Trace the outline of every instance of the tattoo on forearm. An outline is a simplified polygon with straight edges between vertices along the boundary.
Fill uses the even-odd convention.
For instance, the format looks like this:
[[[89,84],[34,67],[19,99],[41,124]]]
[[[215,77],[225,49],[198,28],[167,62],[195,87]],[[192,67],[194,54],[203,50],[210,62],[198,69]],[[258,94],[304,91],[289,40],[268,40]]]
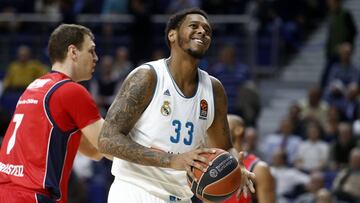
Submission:
[[[123,139],[102,138],[101,143],[105,149],[109,149],[105,152],[113,155],[116,157],[132,162],[139,164],[151,166],[166,167],[170,167],[171,155],[167,153],[163,152],[158,152],[160,151],[150,149],[138,144],[132,140],[128,136],[118,135],[123,137]]]
[[[150,81],[154,81],[151,75],[148,71],[140,70],[133,74],[125,81],[107,114],[101,133],[99,140],[99,148],[104,153],[139,164],[155,166],[166,167],[170,166],[171,155],[167,153],[151,149],[138,144],[131,139],[128,134],[142,114],[148,104],[154,88],[154,82],[148,82]]]

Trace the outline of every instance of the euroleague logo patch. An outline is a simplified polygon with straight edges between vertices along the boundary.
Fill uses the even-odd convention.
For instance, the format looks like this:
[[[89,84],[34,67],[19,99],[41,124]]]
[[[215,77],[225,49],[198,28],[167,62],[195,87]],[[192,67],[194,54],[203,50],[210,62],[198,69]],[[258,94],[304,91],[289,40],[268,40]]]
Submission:
[[[200,114],[199,118],[205,120],[207,120],[208,106],[208,104],[206,100],[204,99],[203,98],[200,102]]]
[[[209,175],[211,176],[209,177],[216,178],[218,175],[218,173],[216,169],[211,169]]]
[[[169,114],[171,113],[170,102],[168,101],[164,101],[163,105],[162,105],[160,110],[162,115],[165,116],[171,115]]]

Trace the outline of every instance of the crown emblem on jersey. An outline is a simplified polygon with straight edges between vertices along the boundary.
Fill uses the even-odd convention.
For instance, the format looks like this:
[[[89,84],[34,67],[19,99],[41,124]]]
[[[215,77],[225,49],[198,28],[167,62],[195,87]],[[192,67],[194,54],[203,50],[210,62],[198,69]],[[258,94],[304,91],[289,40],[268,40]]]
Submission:
[[[200,114],[199,118],[205,120],[207,120],[208,106],[208,104],[206,100],[204,99],[203,98],[200,102]]]
[[[164,95],[171,96],[169,90],[168,89],[162,94]]]
[[[164,101],[163,105],[162,105],[160,110],[162,115],[166,116],[170,115],[171,112],[170,103],[169,101]]]

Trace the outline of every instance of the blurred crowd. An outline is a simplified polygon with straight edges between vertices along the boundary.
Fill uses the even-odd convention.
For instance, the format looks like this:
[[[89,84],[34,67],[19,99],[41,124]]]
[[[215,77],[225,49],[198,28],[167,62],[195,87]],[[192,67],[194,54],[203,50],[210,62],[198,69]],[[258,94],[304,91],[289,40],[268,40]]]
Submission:
[[[285,53],[294,53],[300,49],[303,42],[311,31],[328,15],[329,25],[323,76],[319,81],[319,85],[310,88],[307,97],[290,105],[287,113],[279,124],[279,128],[269,135],[258,135],[257,120],[261,110],[261,101],[257,86],[257,79],[250,64],[245,61],[241,52],[243,48],[231,43],[221,43],[215,44],[216,53],[202,60],[200,66],[219,79],[226,89],[229,105],[229,113],[240,115],[245,120],[247,127],[245,132],[246,150],[259,156],[271,166],[271,171],[276,180],[276,195],[279,203],[293,202],[300,203],[314,202],[331,203],[341,202],[348,203],[360,201],[360,105],[359,95],[360,75],[358,64],[352,64],[352,56],[356,34],[356,27],[350,13],[341,7],[341,0],[230,0],[225,2],[217,0],[121,0],[2,0],[0,4],[0,13],[14,15],[18,13],[43,13],[51,15],[63,15],[63,22],[75,23],[77,14],[131,14],[136,18],[129,30],[110,24],[94,25],[98,54],[100,59],[93,80],[83,83],[93,95],[103,117],[105,115],[121,84],[129,72],[144,61],[167,57],[166,45],[154,46],[151,29],[159,29],[151,23],[149,16],[153,14],[168,14],[187,7],[201,7],[210,14],[245,14],[251,17],[252,25],[259,40],[267,40],[266,36],[273,36],[275,27],[280,29],[281,47]],[[49,63],[28,45],[20,43],[15,54],[3,70],[0,79],[0,135],[4,134],[19,96],[31,81],[47,72]],[[113,178],[110,172],[111,162],[106,160],[95,163],[79,155],[76,160],[69,191],[73,191],[68,202],[106,202],[107,192]],[[41,29],[26,23],[10,23],[0,22],[0,35],[15,33],[33,34]],[[227,36],[227,34],[241,32],[233,26],[223,26],[215,25],[214,38]],[[119,35],[125,32],[130,36],[128,43],[113,43],[112,36]],[[260,63],[265,63],[271,57],[266,47],[259,46]]]

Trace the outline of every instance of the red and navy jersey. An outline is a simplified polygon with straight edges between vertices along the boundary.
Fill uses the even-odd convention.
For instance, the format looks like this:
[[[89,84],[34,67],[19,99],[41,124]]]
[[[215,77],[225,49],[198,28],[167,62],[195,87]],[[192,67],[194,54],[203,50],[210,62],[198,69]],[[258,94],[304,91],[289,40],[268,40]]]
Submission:
[[[81,129],[98,120],[100,116],[95,103],[86,89],[63,74],[58,72],[52,72],[36,80],[29,85],[18,101],[15,112],[6,132],[0,152],[0,187],[12,188],[15,190],[32,191],[40,195],[44,195],[58,202],[66,202],[67,194],[67,185],[73,162],[79,146],[81,135]]]
[[[248,154],[245,158],[243,162],[245,167],[248,171],[253,172],[254,169],[256,165],[260,160],[260,159],[253,154]],[[248,195],[246,198],[243,194],[240,198],[241,199],[237,199],[237,193],[234,193],[230,198],[223,202],[224,203],[252,203],[254,198],[251,196],[254,194],[248,194]]]

